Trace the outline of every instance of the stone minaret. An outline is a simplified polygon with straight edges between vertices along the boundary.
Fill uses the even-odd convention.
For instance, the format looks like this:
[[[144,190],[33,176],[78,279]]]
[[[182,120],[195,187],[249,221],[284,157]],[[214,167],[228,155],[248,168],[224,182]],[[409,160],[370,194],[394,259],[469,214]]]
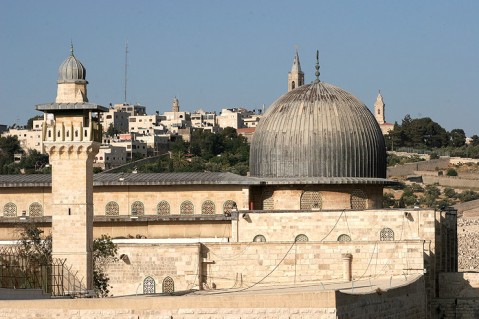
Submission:
[[[179,112],[180,110],[179,105],[179,101],[176,96],[173,100],[172,105],[172,112]]]
[[[86,74],[86,70],[78,59],[74,55],[73,50],[73,46],[71,46],[70,55],[62,64],[59,69],[59,77],[57,83],[57,96],[55,102],[58,103],[79,103],[88,102],[87,93],[87,86],[88,82],[85,80]]]
[[[92,289],[92,279],[93,273],[92,262],[93,220],[93,160],[99,149],[101,142],[101,127],[98,114],[109,110],[101,106],[87,102],[86,87],[88,83],[85,79],[86,71],[82,64],[74,57],[72,49],[71,54],[59,68],[58,92],[55,103],[37,105],[36,109],[44,112],[44,119],[42,137],[44,148],[49,157],[52,168],[52,233],[53,241],[52,254],[54,258],[66,259],[66,263],[82,282],[82,289]]]
[[[299,55],[297,49],[293,60],[293,64],[291,70],[288,74],[288,92],[300,86],[304,85],[304,74],[301,70]]]
[[[379,90],[379,92],[376,101],[374,104],[374,111],[375,117],[377,121],[380,125],[385,123],[385,106],[382,95],[381,94]]]

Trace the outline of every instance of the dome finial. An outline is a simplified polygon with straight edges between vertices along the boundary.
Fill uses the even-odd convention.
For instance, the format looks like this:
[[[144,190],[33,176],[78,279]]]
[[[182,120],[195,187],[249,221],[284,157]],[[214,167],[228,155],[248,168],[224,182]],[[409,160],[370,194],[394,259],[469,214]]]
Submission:
[[[315,74],[316,78],[315,82],[320,82],[319,77],[320,74],[319,69],[320,68],[319,63],[319,50],[317,50],[316,55],[316,64],[315,68],[316,70]]]
[[[75,55],[72,53],[74,52],[73,43],[71,39],[71,45],[70,50],[71,56]]]

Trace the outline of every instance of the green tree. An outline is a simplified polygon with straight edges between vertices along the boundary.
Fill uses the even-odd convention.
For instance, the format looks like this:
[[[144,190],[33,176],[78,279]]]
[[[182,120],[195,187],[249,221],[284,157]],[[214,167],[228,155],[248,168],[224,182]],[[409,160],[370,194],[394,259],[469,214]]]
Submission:
[[[49,163],[49,159],[48,155],[40,153],[36,150],[32,149],[28,151],[28,155],[23,157],[19,164],[19,167],[25,169],[26,173],[49,173],[50,169],[44,170],[45,166]]]
[[[472,135],[471,137],[471,141],[470,145],[473,146],[478,146],[479,144],[479,136],[475,134],[476,135]]]
[[[458,176],[458,174],[456,170],[457,169],[451,168],[450,167],[447,171],[446,175],[449,176]]]
[[[454,147],[460,147],[465,145],[466,137],[465,133],[463,129],[452,129],[450,133],[450,145]]]
[[[383,194],[383,207],[388,208],[390,208],[396,206],[396,201],[393,194],[388,192],[387,192]]]
[[[51,263],[52,259],[52,238],[51,234],[45,236],[44,231],[38,228],[36,224],[32,222],[22,223],[18,225],[19,243],[18,251],[21,256],[27,258],[31,262],[38,265],[46,265]]]
[[[479,195],[477,192],[470,190],[465,190],[457,195],[457,198],[462,202],[467,202],[473,200],[479,199]]]
[[[457,194],[455,190],[454,189],[449,187],[445,187],[443,191],[443,194],[448,198],[452,198],[450,199],[456,198]]]
[[[111,122],[106,132],[106,136],[113,137],[115,135],[120,133],[113,125]]]
[[[93,241],[93,278],[95,290],[98,296],[103,297],[107,297],[109,294],[111,286],[109,284],[110,279],[105,270],[107,265],[113,262],[118,261],[117,254],[118,248],[116,244],[114,244],[110,237],[106,235],[102,235],[101,237]]]

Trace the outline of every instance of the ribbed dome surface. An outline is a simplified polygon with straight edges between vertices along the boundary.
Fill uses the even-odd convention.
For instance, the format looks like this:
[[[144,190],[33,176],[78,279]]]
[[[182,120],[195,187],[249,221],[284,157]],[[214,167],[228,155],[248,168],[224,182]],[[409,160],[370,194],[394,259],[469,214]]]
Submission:
[[[351,94],[335,86],[321,82],[317,82],[310,84],[304,85],[283,95],[269,107],[255,130],[250,150],[250,176],[267,177],[343,177],[386,178],[386,152],[384,139],[380,129],[374,117],[367,107]]]
[[[86,70],[80,61],[74,56],[72,51],[70,56],[63,62],[59,68],[59,76],[58,81],[65,81],[69,82],[71,81],[86,80]]]

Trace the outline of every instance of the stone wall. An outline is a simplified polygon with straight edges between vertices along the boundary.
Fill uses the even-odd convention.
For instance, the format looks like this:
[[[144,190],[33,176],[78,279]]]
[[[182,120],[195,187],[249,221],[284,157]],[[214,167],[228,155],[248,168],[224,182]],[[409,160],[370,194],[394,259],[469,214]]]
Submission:
[[[424,242],[420,240],[403,242],[341,242],[315,243],[311,242],[255,243],[204,244],[203,257],[207,258],[208,263],[203,263],[202,281],[210,288],[215,287],[219,289],[228,288],[242,288],[257,284],[261,285],[315,283],[331,281],[344,281],[343,262],[342,254],[348,253],[352,254],[352,263],[351,267],[353,280],[370,277],[423,273],[425,247]]]
[[[146,277],[151,277],[156,285],[156,292],[163,292],[162,283],[168,276],[174,281],[174,291],[185,291],[191,289],[198,289],[200,282],[207,288],[245,288],[261,281],[261,285],[315,283],[331,281],[344,281],[342,253],[352,253],[352,280],[363,278],[423,273],[425,247],[424,242],[420,240],[403,242],[319,243],[286,242],[280,243],[216,243],[194,244],[119,244],[119,256],[124,255],[122,259],[106,268],[111,280],[111,293],[116,296],[142,294]]]
[[[119,244],[118,255],[123,257],[117,262],[109,265],[106,271],[110,278],[111,290],[111,294],[115,296],[122,295],[130,295],[143,294],[145,279],[150,278],[147,282],[154,283],[154,292],[159,293],[163,292],[162,282],[168,277],[173,280],[174,291],[193,289],[198,286],[198,280],[200,249],[200,244]]]
[[[479,318],[479,299],[437,299],[431,301],[431,307],[430,318],[443,318],[466,319],[472,319]]]
[[[472,272],[470,273],[439,273],[439,298],[451,299],[458,298],[479,298],[479,273]]]
[[[467,179],[459,177],[445,176],[422,176],[423,183],[427,185],[431,185],[436,183],[442,186],[447,187],[467,189],[479,189],[479,180],[475,179]]]
[[[340,235],[344,234],[349,236],[352,241],[380,241],[381,230],[388,228],[392,230],[394,235],[394,240],[411,239],[435,240],[435,210],[392,209],[391,210],[339,211],[295,212],[281,212],[271,211],[267,212],[249,211],[240,213],[237,221],[238,225],[233,225],[233,236],[232,241],[251,242],[258,235],[263,235],[267,242],[274,241],[291,241],[301,234],[306,235],[310,241],[337,241]]]
[[[337,314],[338,318],[422,318],[426,318],[426,295],[424,289],[424,278],[422,277],[413,283],[386,291],[380,289],[373,293],[363,294],[353,294],[349,291],[342,290],[336,292],[336,300]]]
[[[427,161],[423,161],[411,163],[407,163],[403,165],[397,165],[393,167],[387,167],[387,177],[396,176],[405,176],[414,174],[414,171],[433,171],[439,169],[446,169],[448,166],[450,161],[449,158],[441,158]]]
[[[231,319],[255,319],[259,318],[282,319],[286,318],[295,319],[377,318],[406,319],[424,319],[424,298],[423,283],[420,279],[407,286],[356,295],[351,295],[335,291],[305,291],[300,293],[286,290],[279,293],[259,293],[251,292],[231,295],[222,293],[207,295],[167,296],[152,296],[96,299],[59,299],[8,301],[0,300],[0,318],[15,318],[20,319],[39,318],[73,318],[92,319],[96,318],[115,319]]]

